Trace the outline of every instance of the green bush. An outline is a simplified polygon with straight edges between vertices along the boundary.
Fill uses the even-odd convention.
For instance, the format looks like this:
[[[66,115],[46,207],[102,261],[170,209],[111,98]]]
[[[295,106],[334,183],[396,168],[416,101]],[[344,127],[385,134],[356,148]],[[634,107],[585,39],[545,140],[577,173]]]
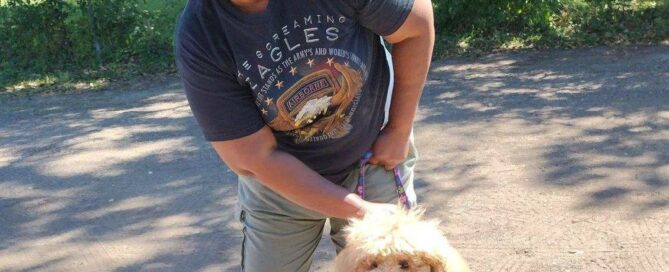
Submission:
[[[153,73],[173,70],[172,36],[178,13],[185,4],[185,0],[69,0],[7,0],[4,5],[0,4],[0,74],[0,88],[25,80],[44,77],[46,75],[56,76],[65,74],[84,79],[95,79],[99,77],[117,77],[126,74]],[[67,80],[72,80],[72,76],[67,76]]]
[[[0,93],[22,82],[35,81],[38,87],[72,81],[97,82],[102,78],[110,79],[141,74],[173,71],[173,34],[178,15],[187,0],[0,0]],[[661,41],[669,38],[669,0],[433,0],[438,36],[435,55],[440,58],[454,53],[487,52],[500,49],[566,47]]]
[[[65,60],[71,56],[69,34],[65,21],[71,7],[60,0],[47,0],[34,4],[26,0],[9,0],[6,5],[0,9],[1,18],[0,23],[0,47],[3,56],[2,60],[9,62],[14,66],[20,69],[29,68],[42,72],[55,68],[60,68],[65,64]]]
[[[436,22],[438,29],[442,32],[462,33],[465,32],[475,32],[483,34],[489,34],[499,31],[509,31],[514,32],[530,30],[547,30],[550,26],[550,19],[559,4],[559,0],[538,0],[534,1],[520,0],[496,1],[498,0],[434,0]]]
[[[515,0],[504,1],[483,0],[434,0],[437,29],[440,39],[437,45],[437,54],[447,54],[454,51],[463,52],[480,50],[487,51],[501,48],[552,47],[573,47],[602,44],[660,41],[669,38],[669,6],[666,0],[657,1],[649,0]]]

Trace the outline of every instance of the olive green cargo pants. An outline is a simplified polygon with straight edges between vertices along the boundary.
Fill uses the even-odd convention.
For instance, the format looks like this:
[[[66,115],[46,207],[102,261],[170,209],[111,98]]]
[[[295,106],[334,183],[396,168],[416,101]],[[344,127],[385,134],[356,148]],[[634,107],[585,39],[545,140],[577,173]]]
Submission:
[[[320,240],[326,220],[326,216],[297,205],[279,195],[252,178],[239,176],[239,204],[237,214],[243,226],[242,261],[242,270],[248,272],[308,272],[312,261],[312,256],[316,249]],[[370,165],[365,174],[366,188],[366,200],[374,202],[391,203],[397,203],[398,199],[393,173],[379,166]],[[413,186],[413,172],[417,157],[415,148],[412,141],[409,157],[399,165],[406,193],[412,206],[416,204],[416,196]],[[345,244],[345,239],[341,230],[346,224],[346,220],[338,218],[330,218],[331,238],[337,248],[337,253]],[[356,167],[341,185],[353,193],[357,183],[360,169]]]

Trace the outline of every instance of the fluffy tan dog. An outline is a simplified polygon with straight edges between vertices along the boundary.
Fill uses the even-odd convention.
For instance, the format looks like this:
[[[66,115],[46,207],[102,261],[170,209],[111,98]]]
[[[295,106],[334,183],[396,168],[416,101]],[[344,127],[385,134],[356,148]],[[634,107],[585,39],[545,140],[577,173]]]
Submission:
[[[386,213],[380,214],[368,214],[361,220],[353,220],[345,230],[347,234],[347,245],[340,253],[334,261],[334,272],[403,272],[407,271],[416,272],[466,272],[470,271],[466,263],[459,253],[451,246],[438,226],[439,222],[435,220],[427,221],[422,219],[423,209],[414,209],[406,211],[398,207],[397,213],[393,214]]]

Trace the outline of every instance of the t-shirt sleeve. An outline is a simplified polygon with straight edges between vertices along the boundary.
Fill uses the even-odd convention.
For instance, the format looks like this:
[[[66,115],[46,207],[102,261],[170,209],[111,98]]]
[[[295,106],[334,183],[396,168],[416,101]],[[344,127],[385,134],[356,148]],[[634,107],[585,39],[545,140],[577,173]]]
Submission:
[[[392,34],[399,29],[406,19],[411,11],[414,1],[415,0],[355,0],[354,3],[359,22],[363,26],[369,29],[378,35],[385,36]]]
[[[239,83],[233,73],[214,63],[208,51],[203,37],[198,36],[198,32],[188,27],[190,23],[182,21],[190,19],[182,17],[177,30],[175,40],[175,52],[177,68],[183,84],[185,93],[192,111],[207,141],[224,141],[243,137],[252,134],[264,126],[264,122],[254,102],[254,98],[250,90]]]

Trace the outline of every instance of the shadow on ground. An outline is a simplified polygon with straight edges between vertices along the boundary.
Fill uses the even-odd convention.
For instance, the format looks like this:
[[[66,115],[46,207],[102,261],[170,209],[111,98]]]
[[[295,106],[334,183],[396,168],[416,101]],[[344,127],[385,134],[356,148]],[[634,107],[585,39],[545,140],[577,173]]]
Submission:
[[[199,135],[177,81],[152,90],[133,92],[120,91],[9,101],[3,106],[0,151],[0,212],[0,270],[5,271],[145,271],[219,271],[239,259],[237,247],[239,236],[234,230],[235,177],[225,168]]]
[[[495,55],[476,60],[451,60],[434,63],[423,98],[416,128],[418,148],[423,158],[418,165],[417,176],[423,203],[428,209],[428,216],[442,219],[445,229],[453,244],[461,249],[475,271],[656,271],[669,268],[669,230],[666,219],[669,214],[669,71],[669,46],[620,49],[600,48],[577,51],[553,51],[517,54]]]
[[[454,60],[435,62],[423,97],[415,132],[421,159],[417,171],[417,189],[430,217],[442,218],[447,234],[477,271],[645,271],[669,266],[669,232],[663,219],[669,214],[669,48],[660,46],[634,49],[596,49],[495,55],[476,60]],[[240,232],[233,212],[236,201],[236,178],[220,161],[200,135],[176,80],[150,88],[48,97],[25,98],[0,102],[0,271],[238,271]],[[314,266],[320,272],[332,256],[330,243],[323,239]]]
[[[422,112],[418,127],[441,126],[432,138],[448,136],[438,153],[447,157],[446,162],[422,170],[431,172],[447,169],[453,173],[449,180],[460,182],[466,187],[475,186],[478,182],[472,172],[481,167],[490,167],[490,160],[507,159],[507,164],[525,164],[535,167],[534,182],[546,186],[586,188],[595,183],[598,190],[583,192],[576,206],[580,208],[605,207],[612,203],[635,206],[634,214],[669,206],[666,188],[669,184],[669,67],[669,47],[647,47],[638,49],[619,49],[601,48],[575,52],[554,51],[550,52],[490,56],[478,61],[448,61],[435,63],[421,104]],[[508,149],[508,153],[488,158],[487,164],[461,165],[461,151],[470,149],[471,139],[493,142],[498,150]],[[644,201],[636,202],[639,195],[648,196]],[[424,144],[425,148],[434,149],[435,145]],[[465,133],[448,133],[450,129]]]

